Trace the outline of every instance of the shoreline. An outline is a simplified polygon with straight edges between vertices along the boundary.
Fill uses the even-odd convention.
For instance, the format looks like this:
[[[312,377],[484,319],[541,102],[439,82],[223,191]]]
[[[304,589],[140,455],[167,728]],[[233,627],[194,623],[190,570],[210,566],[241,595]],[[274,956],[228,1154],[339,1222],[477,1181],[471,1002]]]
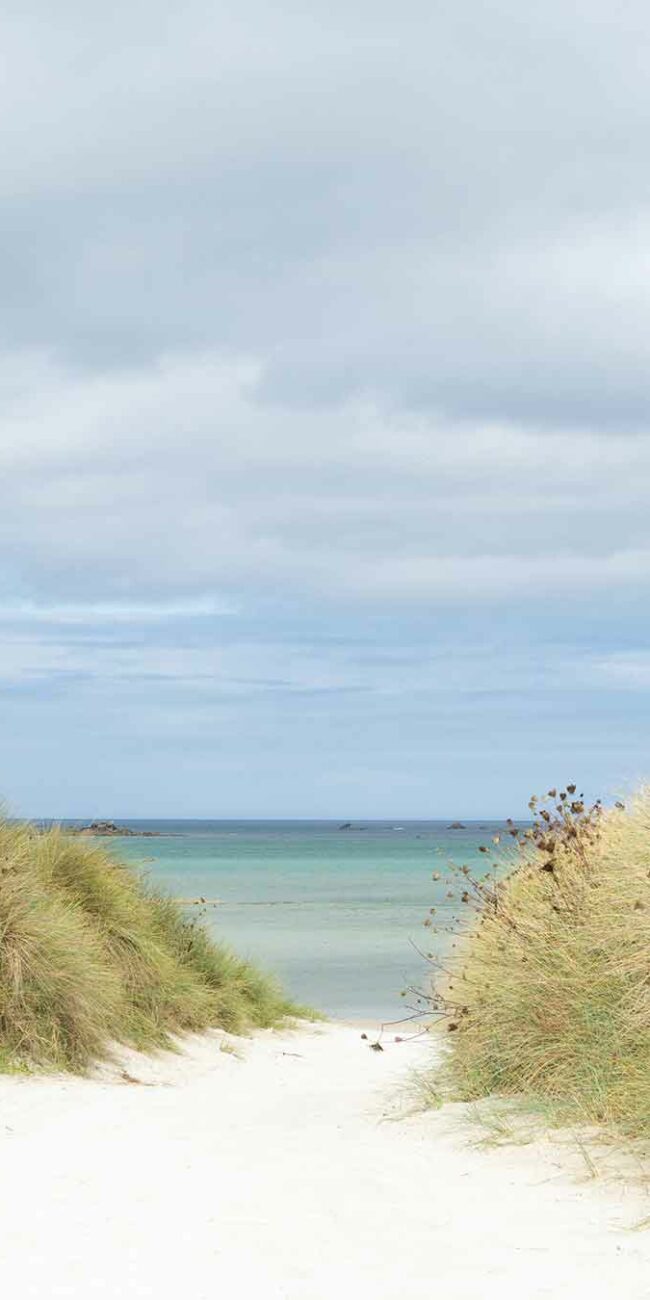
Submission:
[[[583,1290],[593,1300],[609,1300],[614,1293],[638,1300],[647,1295],[650,1239],[629,1229],[648,1215],[649,1198],[631,1183],[587,1182],[580,1152],[553,1139],[492,1149],[479,1145],[468,1106],[416,1113],[413,1103],[413,1074],[430,1067],[433,1049],[429,1037],[396,1043],[384,1039],[385,1051],[374,1053],[360,1035],[376,1033],[377,1022],[306,1024],[239,1039],[219,1031],[183,1039],[180,1052],[146,1056],[123,1050],[90,1077],[0,1076],[1,1212],[4,1237],[0,1276],[8,1290],[21,1277],[21,1298],[168,1300],[181,1294],[208,1300],[221,1285],[240,1295],[259,1293],[269,1300],[330,1300],[333,1293],[359,1300],[424,1300],[439,1291],[448,1300],[530,1300]]]

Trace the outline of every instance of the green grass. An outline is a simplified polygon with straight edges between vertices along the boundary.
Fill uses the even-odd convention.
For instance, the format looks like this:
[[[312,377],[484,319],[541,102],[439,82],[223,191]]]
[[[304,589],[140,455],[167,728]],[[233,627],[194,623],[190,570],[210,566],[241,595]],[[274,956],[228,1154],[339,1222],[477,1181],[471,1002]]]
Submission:
[[[171,900],[156,893],[137,873],[112,857],[104,847],[53,830],[43,834],[30,827],[0,822],[0,1070],[39,1068],[81,1071],[110,1052],[111,1044],[119,1041],[144,1049],[170,1044],[170,1035],[219,1026],[236,1033],[277,1024],[286,1016],[308,1014],[288,1001],[273,980],[216,943]]]
[[[593,1123],[632,1139],[650,1137],[650,792],[642,791],[629,806],[602,814],[598,835],[587,841],[563,842],[556,854],[554,872],[543,871],[543,854],[527,853],[502,886],[497,911],[486,904],[470,936],[462,940],[452,983],[457,1029],[447,1037],[449,1052],[439,1080],[447,1095],[467,1102],[490,1096],[518,1098],[543,1109],[557,1124]]]

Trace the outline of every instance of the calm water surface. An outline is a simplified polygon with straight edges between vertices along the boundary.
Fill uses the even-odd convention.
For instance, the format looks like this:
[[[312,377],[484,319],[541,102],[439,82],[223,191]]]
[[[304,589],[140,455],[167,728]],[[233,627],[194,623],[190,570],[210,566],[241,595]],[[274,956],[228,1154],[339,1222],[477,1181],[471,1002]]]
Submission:
[[[448,862],[486,865],[477,850],[498,828],[497,823],[467,822],[464,830],[451,830],[442,822],[369,822],[344,830],[332,822],[129,821],[131,828],[163,832],[163,838],[109,840],[122,857],[142,865],[155,882],[176,897],[218,899],[219,906],[207,908],[206,921],[217,937],[278,976],[292,995],[337,1017],[391,1019],[406,1014],[401,989],[426,983],[428,966],[411,945],[427,948],[429,933],[422,925],[430,906],[450,910]],[[439,883],[432,880],[433,871],[442,874]]]

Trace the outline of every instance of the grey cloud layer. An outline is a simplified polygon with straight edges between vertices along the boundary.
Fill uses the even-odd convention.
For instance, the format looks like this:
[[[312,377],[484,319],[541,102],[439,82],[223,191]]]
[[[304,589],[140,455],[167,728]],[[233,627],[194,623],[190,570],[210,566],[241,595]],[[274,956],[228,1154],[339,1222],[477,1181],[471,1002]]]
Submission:
[[[215,348],[264,357],[266,400],[327,405],[363,392],[392,407],[411,407],[443,417],[504,418],[553,427],[646,428],[645,335],[650,324],[647,278],[649,204],[644,176],[649,92],[642,56],[646,14],[642,4],[629,4],[619,19],[605,3],[534,6],[467,0],[410,4],[405,12],[388,3],[318,6],[190,3],[180,9],[140,2],[101,14],[83,5],[29,5],[0,24],[9,71],[4,93],[5,138],[0,157],[6,194],[1,334],[6,346],[49,348],[93,369],[153,359],[160,351]]]
[[[172,810],[197,815],[421,815],[515,810],[503,794],[576,774],[596,787],[647,767],[650,544],[647,342],[650,325],[650,200],[647,183],[648,7],[635,0],[618,10],[604,0],[551,0],[543,6],[504,0],[298,2],[124,0],[99,8],[77,0],[6,0],[0,20],[4,73],[0,94],[0,685],[5,791],[18,807],[37,813],[97,813],[97,789],[120,815]]]
[[[567,432],[560,439],[502,424],[447,424],[357,401],[310,411],[261,401],[264,373],[261,363],[195,356],[167,358],[143,370],[114,371],[102,376],[73,374],[32,356],[14,370],[9,357],[3,369],[12,380],[0,409],[4,432],[0,455],[0,532],[5,560],[14,565],[16,593],[56,605],[74,600],[185,599],[206,593],[259,596],[268,590],[315,600],[365,600],[372,604],[506,599],[514,595],[643,586],[650,582],[650,529],[647,516],[650,441],[631,434],[605,440],[593,434]]]

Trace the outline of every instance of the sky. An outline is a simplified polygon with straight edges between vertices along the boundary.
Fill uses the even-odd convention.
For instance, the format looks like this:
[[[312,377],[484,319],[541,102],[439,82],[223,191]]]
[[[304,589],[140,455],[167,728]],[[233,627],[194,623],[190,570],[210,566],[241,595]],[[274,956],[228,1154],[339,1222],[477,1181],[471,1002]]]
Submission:
[[[650,323],[650,194],[648,164],[650,18],[645,4],[574,0],[416,0],[296,1],[118,0],[102,8],[75,0],[5,0],[0,20],[0,791],[10,812],[31,817],[519,817],[530,793],[573,780],[591,796],[621,793],[650,773],[650,456],[648,382]]]

